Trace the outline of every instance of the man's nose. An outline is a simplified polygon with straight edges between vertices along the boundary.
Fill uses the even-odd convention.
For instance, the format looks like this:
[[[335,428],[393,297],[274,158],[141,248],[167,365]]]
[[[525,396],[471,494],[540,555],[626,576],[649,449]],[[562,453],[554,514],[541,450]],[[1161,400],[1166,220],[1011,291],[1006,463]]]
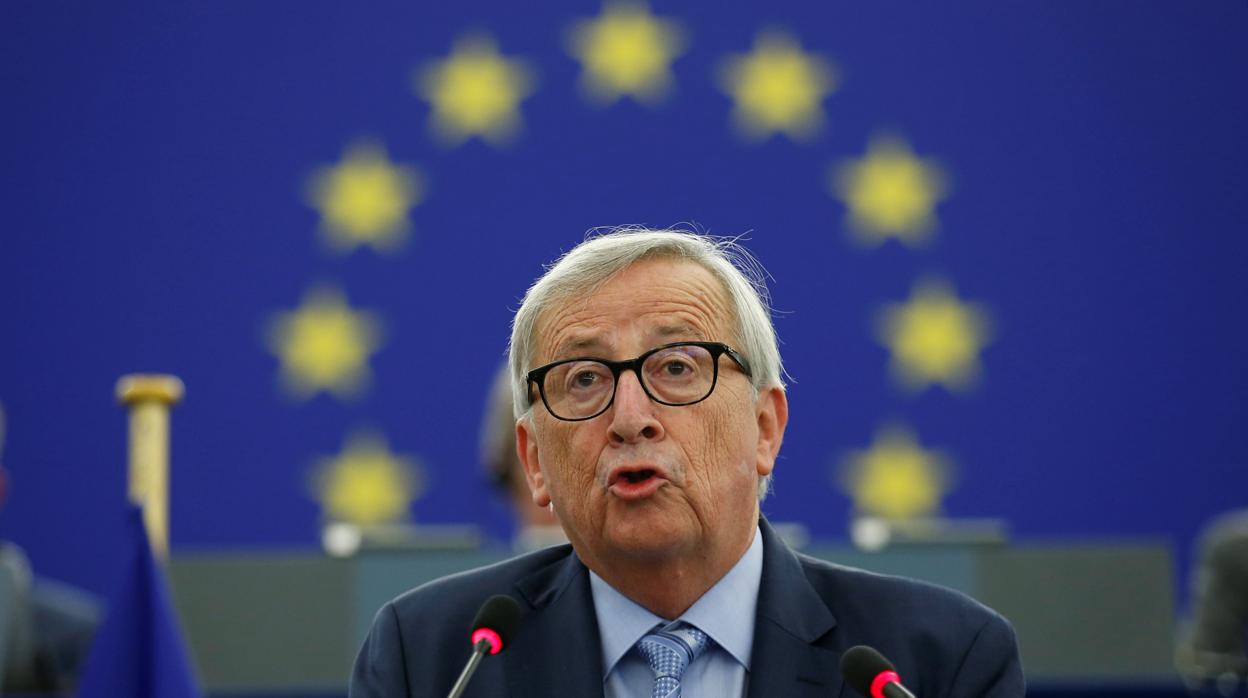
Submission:
[[[634,443],[644,440],[656,440],[662,438],[664,430],[656,415],[657,403],[653,402],[644,390],[635,372],[626,370],[619,377],[612,408],[610,412],[609,437],[613,443]]]

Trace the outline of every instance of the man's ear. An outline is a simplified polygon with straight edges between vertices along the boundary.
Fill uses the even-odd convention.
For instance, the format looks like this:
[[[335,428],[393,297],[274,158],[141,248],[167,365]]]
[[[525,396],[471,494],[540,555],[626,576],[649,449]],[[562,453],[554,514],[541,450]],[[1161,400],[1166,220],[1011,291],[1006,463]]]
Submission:
[[[756,415],[758,431],[757,458],[757,471],[760,476],[767,476],[772,472],[776,458],[782,442],[788,418],[787,396],[783,389],[775,386],[762,389],[756,404]]]
[[[533,502],[540,507],[546,507],[550,504],[551,500],[540,465],[539,451],[530,416],[525,415],[516,422],[516,445],[518,456],[523,467]]]

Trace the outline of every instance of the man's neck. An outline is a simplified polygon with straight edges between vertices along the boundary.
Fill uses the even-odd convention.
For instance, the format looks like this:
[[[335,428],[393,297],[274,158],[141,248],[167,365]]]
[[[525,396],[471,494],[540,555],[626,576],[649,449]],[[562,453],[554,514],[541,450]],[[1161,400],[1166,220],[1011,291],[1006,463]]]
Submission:
[[[683,556],[583,561],[606,582],[626,597],[660,617],[670,620],[676,619],[687,610],[725,575],[745,554],[757,532],[757,527],[752,527],[738,540],[721,550],[700,549]]]

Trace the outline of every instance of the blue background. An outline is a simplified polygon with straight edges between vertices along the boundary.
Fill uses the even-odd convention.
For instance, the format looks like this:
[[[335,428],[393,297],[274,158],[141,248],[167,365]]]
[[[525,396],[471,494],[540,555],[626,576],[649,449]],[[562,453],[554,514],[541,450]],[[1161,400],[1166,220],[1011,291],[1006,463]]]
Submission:
[[[118,568],[125,496],[125,417],[112,398],[117,377],[135,371],[175,373],[187,383],[187,401],[174,412],[171,530],[174,550],[315,547],[322,513],[306,482],[315,458],[337,453],[353,428],[370,425],[427,467],[428,491],[411,509],[416,522],[476,522],[503,540],[511,524],[476,463],[479,416],[494,366],[502,359],[510,314],[542,266],[600,224],[695,222],[715,234],[742,234],[770,272],[793,412],[768,515],[805,523],[818,538],[845,537],[852,503],[835,485],[832,468],[847,449],[864,449],[881,423],[900,419],[957,460],[958,480],[943,509],[956,517],[1006,517],[1018,540],[1144,537],[1172,542],[1181,568],[1198,527],[1216,512],[1248,504],[1245,290],[1248,161],[1247,6],[1241,2],[957,3],[713,3],[654,6],[655,13],[683,24],[689,49],[673,63],[676,91],[661,107],[587,104],[575,88],[580,66],[563,48],[568,24],[601,10],[589,3],[275,3],[6,3],[0,6],[0,197],[0,399],[8,421],[3,462],[11,474],[0,534],[26,547],[37,572],[104,593]],[[887,376],[888,353],[871,334],[875,309],[907,298],[916,278],[939,274],[992,312],[996,339],[982,354],[984,381],[971,393],[898,391]],[[264,323],[322,281],[342,286],[351,304],[383,315],[388,341],[372,360],[373,386],[359,401],[289,399],[278,389],[278,360],[263,346]],[[827,191],[827,170],[884,130],[902,134],[921,157],[938,157],[952,176],[953,192],[936,210],[941,227],[932,245],[918,251],[893,242],[866,252],[849,241],[843,204]],[[394,161],[416,164],[430,181],[408,245],[396,255],[327,253],[318,238],[319,214],[303,200],[306,178],[362,137],[382,141]],[[731,100],[713,80],[720,59],[749,50],[759,29],[782,26],[839,67],[842,85],[823,102],[828,124],[815,140],[745,142],[730,127]],[[524,129],[511,147],[474,141],[448,148],[429,137],[429,107],[410,88],[413,72],[471,29],[491,33],[505,56],[524,58],[539,76],[535,93],[522,103]]]

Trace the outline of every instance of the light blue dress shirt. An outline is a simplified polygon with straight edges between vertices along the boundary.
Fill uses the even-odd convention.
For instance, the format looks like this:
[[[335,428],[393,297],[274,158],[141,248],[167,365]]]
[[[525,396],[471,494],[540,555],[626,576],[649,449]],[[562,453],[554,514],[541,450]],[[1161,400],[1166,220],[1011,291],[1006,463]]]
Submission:
[[[756,529],[751,545],[739,561],[680,618],[707,633],[711,640],[706,651],[688,667],[681,682],[683,698],[722,698],[730,696],[745,696],[753,639],[758,592],[761,578],[763,555],[761,536]],[[650,698],[654,675],[647,662],[633,646],[657,625],[665,625],[669,622],[624,596],[590,570],[591,589],[600,632],[604,673],[604,693],[606,698]]]

